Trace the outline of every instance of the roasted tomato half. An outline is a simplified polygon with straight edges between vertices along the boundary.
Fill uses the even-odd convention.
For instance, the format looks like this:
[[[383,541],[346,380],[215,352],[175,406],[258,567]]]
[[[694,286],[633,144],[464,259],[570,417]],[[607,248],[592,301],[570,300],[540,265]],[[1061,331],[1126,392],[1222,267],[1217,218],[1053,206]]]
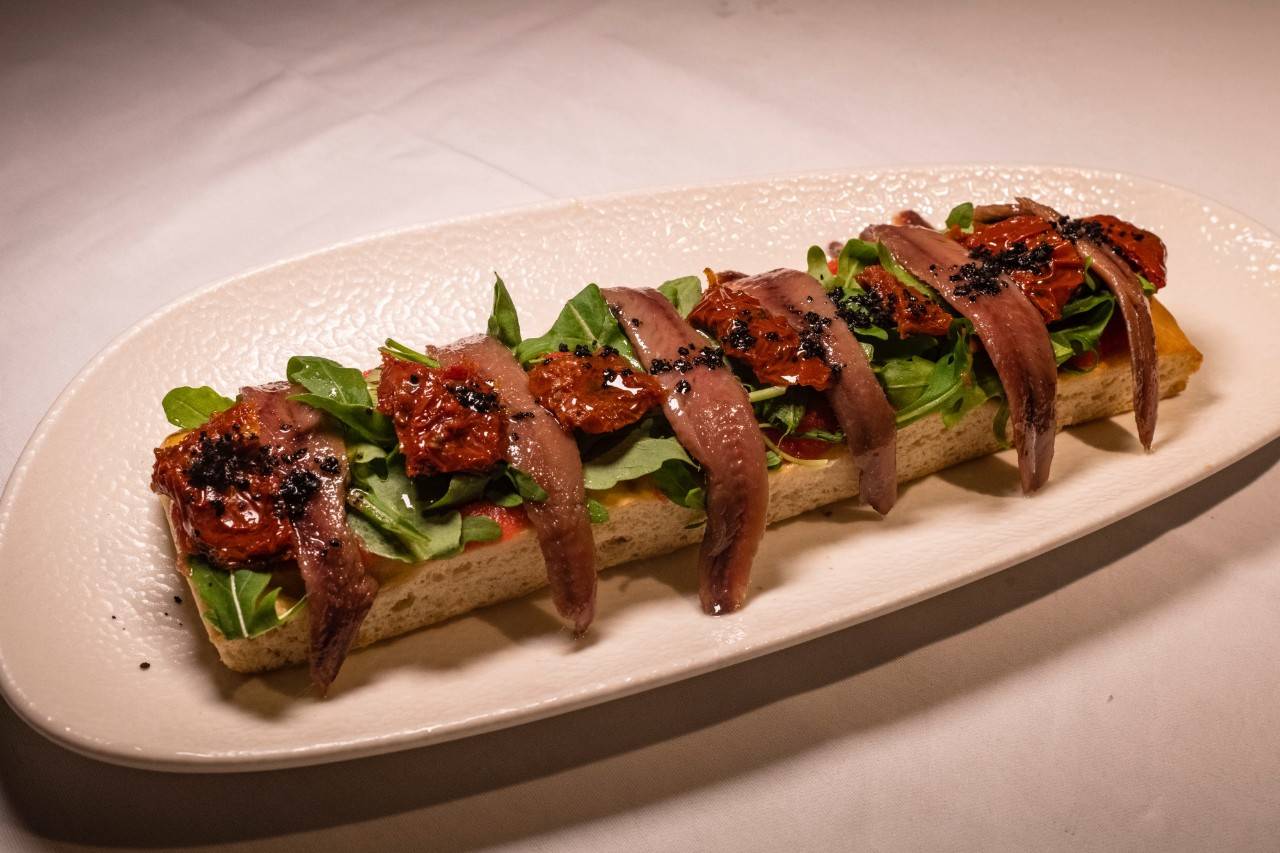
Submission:
[[[772,315],[752,295],[722,284],[710,289],[688,317],[690,323],[709,332],[719,340],[726,354],[750,366],[760,382],[775,385],[798,385],[822,389],[830,387],[833,372],[823,359],[825,352],[819,336],[802,338],[786,319]]]
[[[493,385],[480,375],[474,365],[465,363],[444,368],[432,368],[384,353],[378,392],[378,410],[391,417],[405,457],[406,471],[411,476],[490,469],[503,459],[507,444],[507,418]]]
[[[231,565],[286,557],[292,546],[292,527],[277,499],[282,473],[272,448],[260,441],[260,425],[254,407],[242,402],[214,416],[202,427],[156,450],[152,489],[171,498],[173,515],[184,549],[205,555],[221,565]]]
[[[915,334],[942,336],[947,334],[953,318],[941,305],[907,287],[882,266],[874,265],[863,269],[855,277],[855,281],[867,291],[878,296],[885,313],[893,317],[899,333],[903,337]]]
[[[1063,308],[1083,282],[1084,262],[1072,243],[1060,235],[1052,223],[1032,215],[1018,214],[990,224],[978,224],[970,235],[953,228],[950,235],[970,249],[975,258],[997,266],[1015,282],[1048,322],[1061,318]]]
[[[591,353],[584,345],[573,351],[553,352],[537,362],[529,372],[529,388],[538,403],[554,415],[564,428],[597,434],[612,432],[636,422],[662,401],[662,390],[657,380],[647,374],[633,370],[629,363],[611,346]]]

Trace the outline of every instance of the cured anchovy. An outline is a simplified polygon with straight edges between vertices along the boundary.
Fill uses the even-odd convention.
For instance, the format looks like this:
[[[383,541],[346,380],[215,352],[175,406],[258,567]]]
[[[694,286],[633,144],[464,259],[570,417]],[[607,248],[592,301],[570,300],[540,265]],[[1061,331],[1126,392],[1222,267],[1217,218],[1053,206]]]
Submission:
[[[469,361],[494,387],[509,416],[516,415],[508,431],[506,457],[509,464],[532,477],[548,494],[544,501],[525,500],[523,507],[539,541],[555,606],[560,615],[571,623],[577,635],[584,633],[595,616],[597,577],[594,542],[587,513],[582,466],[578,447],[551,414],[536,403],[528,388],[527,375],[506,347],[490,336],[472,336],[435,351],[443,367]]]
[[[887,513],[895,503],[897,495],[895,414],[866,357],[864,350],[846,324],[836,316],[835,309],[819,282],[808,274],[794,270],[780,269],[734,281],[733,286],[754,296],[767,311],[785,318],[801,336],[818,334],[825,350],[825,362],[833,368],[833,384],[824,393],[840,423],[859,475],[859,495],[881,514]]]
[[[304,390],[285,381],[241,390],[242,398],[257,409],[262,431],[262,441],[290,468],[283,478],[278,497],[292,521],[295,556],[307,596],[310,631],[310,670],[312,682],[324,693],[338,673],[378,592],[377,581],[365,571],[358,541],[346,522],[347,461],[344,441],[325,427],[320,411],[287,398]]]
[[[1154,330],[1150,307],[1137,274],[1130,265],[1102,241],[1093,237],[1085,229],[1063,228],[1071,221],[1051,208],[1028,198],[1019,197],[1017,201],[1020,210],[1051,222],[1080,252],[1090,263],[1091,270],[1103,280],[1116,298],[1124,321],[1130,348],[1134,410],[1139,436],[1144,448],[1150,450],[1154,436],[1160,396],[1158,385],[1158,364]]]
[[[1014,444],[1017,449],[1022,490],[1030,494],[1047,482],[1054,450],[1057,368],[1046,328],[1038,311],[1013,282],[971,259],[962,245],[933,230],[907,226],[877,225],[864,231],[864,239],[879,241],[906,270],[940,294],[957,311],[972,322],[1002,382],[1009,405]]]
[[[662,385],[665,392],[664,411],[678,440],[705,471],[707,479],[707,524],[699,555],[701,605],[707,613],[720,614],[739,609],[746,597],[751,566],[765,527],[769,488],[763,440],[745,390],[732,372],[723,366],[723,355],[690,326],[658,291],[650,289],[614,288],[603,291],[642,362]]]
[[[903,209],[895,214],[892,219],[892,224],[904,226],[915,226],[932,229],[933,227],[923,215],[913,209]]]

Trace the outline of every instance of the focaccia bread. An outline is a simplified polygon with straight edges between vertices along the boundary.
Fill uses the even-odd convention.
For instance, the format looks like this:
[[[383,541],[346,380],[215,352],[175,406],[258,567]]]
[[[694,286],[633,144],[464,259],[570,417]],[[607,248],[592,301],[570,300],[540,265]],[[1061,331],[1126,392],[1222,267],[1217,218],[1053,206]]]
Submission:
[[[547,584],[542,553],[532,531],[525,529],[498,542],[471,545],[457,556],[425,562],[383,575],[377,595],[353,645],[360,647],[536,591]],[[699,514],[669,501],[655,490],[637,487],[616,490],[607,497],[609,520],[593,527],[599,569],[665,553],[695,543],[702,537],[702,528],[689,526]],[[1001,449],[991,426],[997,405],[988,401],[948,429],[936,414],[899,429],[897,441],[897,474],[899,481],[911,480]],[[1090,373],[1063,373],[1058,381],[1057,423],[1058,429],[1131,411],[1133,394],[1128,353],[1109,354]],[[772,523],[830,503],[857,496],[857,481],[849,453],[839,453],[824,467],[785,465],[769,473],[768,521]],[[305,662],[308,657],[309,615],[304,607],[295,620],[253,639],[228,640],[208,622],[204,623],[224,665],[238,672],[257,672]],[[1150,300],[1158,353],[1160,394],[1163,398],[1179,393],[1203,360],[1171,315],[1156,299]],[[293,603],[283,595],[275,605],[281,613]],[[193,585],[193,599],[204,615],[205,606]],[[183,553],[179,553],[179,569],[190,579]]]

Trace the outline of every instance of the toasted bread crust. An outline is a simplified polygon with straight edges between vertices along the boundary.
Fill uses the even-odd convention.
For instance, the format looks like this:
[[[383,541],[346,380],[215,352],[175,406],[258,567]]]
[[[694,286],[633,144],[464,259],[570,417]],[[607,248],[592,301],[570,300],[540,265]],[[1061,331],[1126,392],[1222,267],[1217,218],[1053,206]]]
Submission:
[[[357,648],[461,615],[485,606],[521,597],[546,585],[541,553],[533,533],[527,529],[503,541],[470,548],[455,557],[414,565],[385,580],[355,642]],[[688,527],[699,515],[674,504],[655,492],[638,489],[609,496],[610,520],[593,526],[599,569],[665,553],[699,541],[702,530]],[[949,429],[934,415],[898,430],[897,469],[899,481],[911,480],[1000,449],[991,427],[997,404],[987,402]],[[1058,429],[1132,410],[1132,387],[1127,352],[1108,357],[1088,374],[1059,374],[1057,409]],[[842,454],[822,468],[786,464],[771,472],[768,520],[772,523],[857,494],[856,477],[848,454]],[[254,639],[227,640],[208,621],[204,623],[224,665],[237,672],[260,672],[307,661],[309,631],[305,607],[296,619]],[[1161,397],[1173,396],[1182,390],[1203,359],[1170,314],[1156,299],[1150,300],[1156,333]],[[203,616],[204,606],[193,585],[192,595]],[[178,570],[191,581],[180,553]],[[702,618],[694,608],[689,618]]]

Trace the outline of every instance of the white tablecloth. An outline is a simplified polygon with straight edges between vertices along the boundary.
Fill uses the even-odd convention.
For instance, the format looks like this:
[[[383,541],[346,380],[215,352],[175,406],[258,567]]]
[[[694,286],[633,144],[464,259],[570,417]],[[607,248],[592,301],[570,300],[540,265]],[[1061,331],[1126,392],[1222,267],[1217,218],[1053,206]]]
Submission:
[[[1271,3],[1151,4],[1077,2],[1012,13],[1007,3],[815,3],[726,0],[664,3],[267,3],[246,2],[57,5],[0,12],[0,473],[7,474],[41,414],[78,368],[113,337],[159,306],[209,281],[370,232],[557,197],[784,172],[924,162],[1012,161],[1092,165],[1146,174],[1201,191],[1280,229],[1275,153],[1280,111],[1280,6]],[[174,777],[113,768],[59,750],[0,709],[0,849],[225,845],[244,850],[415,849],[506,845],[528,849],[1242,849],[1280,848],[1280,536],[1272,520],[1280,495],[1276,443],[1217,476],[1120,524],[990,579],[857,628],[712,675],[544,722],[425,750],[333,766],[259,775]]]

